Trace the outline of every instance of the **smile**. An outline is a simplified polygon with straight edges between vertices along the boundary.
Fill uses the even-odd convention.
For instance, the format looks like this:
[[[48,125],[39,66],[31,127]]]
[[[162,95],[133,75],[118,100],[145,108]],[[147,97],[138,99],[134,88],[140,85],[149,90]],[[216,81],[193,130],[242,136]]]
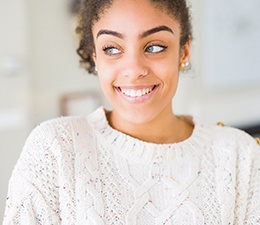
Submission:
[[[137,87],[133,88],[121,87],[116,87],[117,90],[125,96],[127,97],[134,98],[138,98],[146,96],[152,93],[159,85],[152,85],[152,86],[140,88],[135,88]]]

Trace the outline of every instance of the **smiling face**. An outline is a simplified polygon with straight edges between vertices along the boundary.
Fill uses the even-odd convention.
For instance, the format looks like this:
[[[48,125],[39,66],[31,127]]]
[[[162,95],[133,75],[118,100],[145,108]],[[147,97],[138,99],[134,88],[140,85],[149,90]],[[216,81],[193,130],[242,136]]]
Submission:
[[[113,108],[112,115],[112,123],[116,126],[131,124],[145,124],[154,122],[172,115],[172,99],[176,91],[178,82],[178,75],[181,63],[189,61],[189,42],[182,49],[180,46],[180,36],[181,32],[179,23],[166,13],[155,6],[147,0],[115,0],[111,7],[104,12],[99,21],[94,24],[93,29],[93,35],[95,46],[94,60],[98,70],[98,75],[103,92]]]

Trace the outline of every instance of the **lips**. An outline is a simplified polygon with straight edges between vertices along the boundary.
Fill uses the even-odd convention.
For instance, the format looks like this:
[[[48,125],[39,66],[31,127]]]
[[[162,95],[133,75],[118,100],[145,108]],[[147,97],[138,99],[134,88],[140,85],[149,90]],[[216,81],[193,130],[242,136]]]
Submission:
[[[140,87],[124,87],[120,86],[116,87],[116,90],[125,98],[132,101],[141,101],[141,102],[149,99],[152,95],[159,85],[150,85],[152,86]]]

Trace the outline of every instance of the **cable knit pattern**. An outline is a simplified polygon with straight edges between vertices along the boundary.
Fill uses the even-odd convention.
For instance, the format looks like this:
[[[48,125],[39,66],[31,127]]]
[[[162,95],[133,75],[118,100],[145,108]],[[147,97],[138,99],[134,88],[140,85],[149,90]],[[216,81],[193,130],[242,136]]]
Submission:
[[[59,224],[70,225],[74,224],[99,225],[174,225],[234,224],[255,225],[260,224],[260,149],[255,140],[245,133],[236,129],[225,127],[204,125],[195,120],[195,126],[192,136],[183,142],[170,144],[158,144],[143,142],[111,128],[108,124],[103,108],[98,108],[90,117],[66,117],[48,121],[38,126],[30,135],[11,177],[7,199],[4,225],[17,224]]]

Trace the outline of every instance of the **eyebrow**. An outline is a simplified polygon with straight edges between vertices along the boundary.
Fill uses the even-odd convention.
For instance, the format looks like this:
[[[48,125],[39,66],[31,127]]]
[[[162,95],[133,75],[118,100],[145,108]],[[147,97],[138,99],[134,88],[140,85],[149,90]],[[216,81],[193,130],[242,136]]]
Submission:
[[[173,34],[174,34],[173,30],[167,26],[163,25],[161,26],[155,27],[144,32],[139,36],[142,38],[144,38],[155,33],[163,31],[167,31]],[[97,38],[101,35],[111,35],[119,38],[122,39],[124,38],[123,34],[120,33],[115,31],[103,29],[101,30],[97,33],[96,39]]]
[[[162,31],[167,31],[173,34],[174,34],[173,30],[167,26],[164,25],[162,26],[155,27],[146,31],[139,36],[142,38],[144,38],[155,33]]]
[[[97,38],[101,35],[110,35],[123,39],[123,35],[122,34],[115,31],[107,30],[103,29],[101,30],[97,33],[97,37],[95,38]]]

